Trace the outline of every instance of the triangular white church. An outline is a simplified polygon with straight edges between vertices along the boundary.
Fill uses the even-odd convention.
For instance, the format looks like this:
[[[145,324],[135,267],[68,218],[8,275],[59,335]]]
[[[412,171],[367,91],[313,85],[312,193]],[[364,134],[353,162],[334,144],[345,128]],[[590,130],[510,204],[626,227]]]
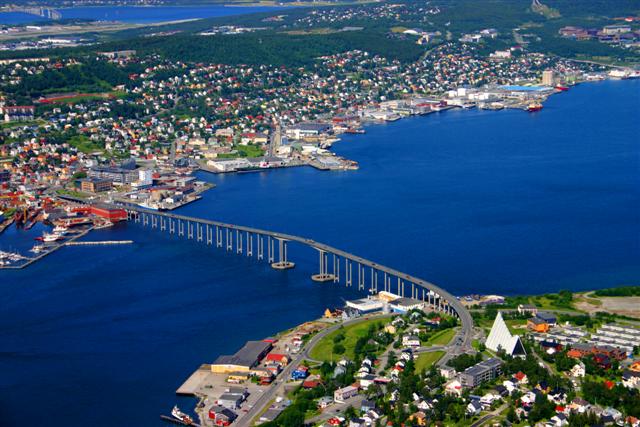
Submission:
[[[498,312],[488,337],[485,344],[488,349],[496,352],[500,349],[504,350],[508,355],[515,356],[522,356],[527,355],[519,335],[512,335],[503,319],[501,312]]]

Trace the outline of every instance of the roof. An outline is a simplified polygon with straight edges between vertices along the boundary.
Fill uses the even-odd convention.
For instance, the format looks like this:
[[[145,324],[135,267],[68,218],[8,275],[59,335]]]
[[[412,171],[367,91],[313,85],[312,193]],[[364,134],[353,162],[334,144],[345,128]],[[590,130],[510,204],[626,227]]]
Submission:
[[[515,335],[512,335],[503,319],[501,312],[498,313],[486,342],[486,347],[494,352],[501,348],[509,355],[520,354],[526,354],[526,352],[519,336]]]
[[[550,321],[554,321],[556,320],[556,316],[554,314],[546,312],[539,312],[536,314],[536,318],[549,322]]]
[[[248,341],[244,346],[233,355],[224,355],[220,356],[214,361],[213,365],[233,365],[246,366],[250,367],[257,363],[261,356],[272,347],[271,343],[260,341]]]

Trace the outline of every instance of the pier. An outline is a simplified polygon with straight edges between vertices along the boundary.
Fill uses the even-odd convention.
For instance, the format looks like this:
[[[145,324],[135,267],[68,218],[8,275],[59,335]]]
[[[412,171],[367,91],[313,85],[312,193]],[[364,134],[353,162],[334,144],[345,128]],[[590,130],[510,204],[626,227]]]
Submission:
[[[66,246],[88,246],[109,245],[119,245],[130,244],[134,243],[133,240],[123,240],[119,241],[68,241],[63,244]]]
[[[27,261],[21,264],[17,265],[8,265],[0,266],[0,269],[10,269],[17,270],[25,268],[47,256],[61,248],[70,244],[68,243],[82,243],[80,242],[74,242],[78,239],[84,236],[94,229],[94,227],[88,227],[88,228],[70,237],[65,241],[61,242],[57,242],[53,244],[48,246],[43,252],[36,256],[32,258],[27,258],[26,257]]]
[[[137,224],[225,250],[241,256],[254,257],[258,260],[267,262],[276,270],[294,269],[295,265],[289,258],[288,246],[292,243],[302,244],[319,251],[319,271],[310,278],[317,282],[343,283],[346,287],[355,287],[359,290],[372,294],[382,291],[391,292],[400,296],[422,301],[433,310],[458,317],[462,325],[462,346],[470,349],[473,320],[469,312],[456,297],[432,283],[314,240],[293,235],[164,212],[150,211],[128,205],[119,207],[126,211],[128,220]]]

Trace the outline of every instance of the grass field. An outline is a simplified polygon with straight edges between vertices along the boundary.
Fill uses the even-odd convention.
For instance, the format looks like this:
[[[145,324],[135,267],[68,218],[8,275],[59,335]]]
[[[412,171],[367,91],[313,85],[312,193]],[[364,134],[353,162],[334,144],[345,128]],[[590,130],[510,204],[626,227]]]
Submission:
[[[444,355],[444,351],[436,351],[434,352],[424,353],[419,355],[415,362],[415,369],[417,373],[421,372],[431,367],[435,363]]]
[[[427,341],[426,345],[432,346],[441,345],[447,345],[454,338],[455,334],[455,329],[451,328],[440,331],[435,334]]]
[[[365,336],[370,325],[377,323],[384,324],[388,323],[391,319],[370,319],[350,325],[332,332],[323,338],[314,346],[310,352],[310,357],[315,360],[324,361],[335,361],[345,357],[352,360],[355,358],[354,351],[354,347],[357,340],[361,337]],[[341,343],[345,348],[345,352],[339,355],[333,353],[333,348],[334,344],[333,339],[341,331],[345,333],[345,338]]]

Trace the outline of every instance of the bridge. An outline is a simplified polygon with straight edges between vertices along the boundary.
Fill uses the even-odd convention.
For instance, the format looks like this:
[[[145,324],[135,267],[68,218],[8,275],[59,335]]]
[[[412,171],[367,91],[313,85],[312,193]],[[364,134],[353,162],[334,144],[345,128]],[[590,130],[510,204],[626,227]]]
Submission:
[[[288,247],[290,243],[298,243],[315,249],[318,253],[318,272],[311,277],[313,281],[322,282],[344,283],[348,287],[357,286],[357,290],[368,291],[372,294],[382,291],[390,292],[403,297],[408,297],[422,301],[434,310],[458,317],[462,325],[460,347],[471,348],[471,338],[473,326],[473,320],[469,312],[458,299],[443,289],[429,282],[322,243],[298,236],[164,212],[147,210],[127,205],[117,207],[126,210],[128,220],[145,226],[209,245],[267,262],[276,270],[292,269],[295,265],[289,258]]]
[[[41,17],[53,20],[58,20],[62,18],[62,14],[57,10],[52,8],[46,7],[6,7],[0,9],[1,12],[12,12],[23,13]]]

